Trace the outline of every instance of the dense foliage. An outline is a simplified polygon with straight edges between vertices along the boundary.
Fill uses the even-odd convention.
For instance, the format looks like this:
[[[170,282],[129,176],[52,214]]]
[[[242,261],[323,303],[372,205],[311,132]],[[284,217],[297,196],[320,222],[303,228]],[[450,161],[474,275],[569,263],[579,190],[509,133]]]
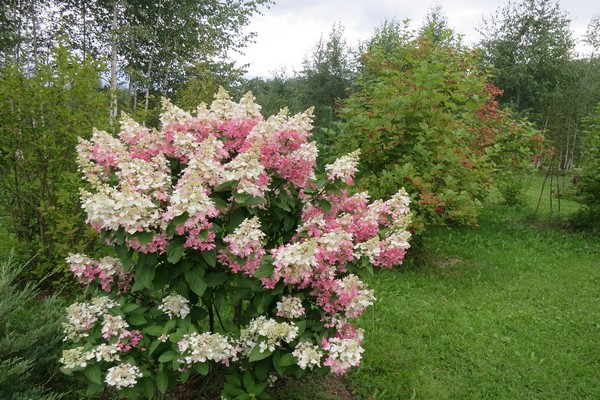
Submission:
[[[377,196],[386,197],[404,185],[414,198],[414,207],[422,224],[450,221],[462,224],[475,224],[481,200],[495,173],[506,173],[529,165],[531,161],[531,145],[536,133],[530,125],[511,121],[509,110],[499,110],[496,98],[502,92],[488,81],[487,76],[478,68],[479,62],[478,54],[463,46],[450,30],[431,31],[425,30],[420,36],[396,23],[386,23],[372,39],[362,61],[361,71],[354,84],[354,89],[341,113],[345,121],[339,127],[341,131],[335,138],[339,150],[344,151],[359,147],[362,152],[363,173],[359,182]]]
[[[10,227],[20,244],[18,255],[19,260],[27,260],[35,256],[32,273],[39,278],[54,270],[70,251],[88,251],[96,236],[84,223],[77,196],[78,176],[74,150],[79,137],[88,137],[93,126],[107,126],[108,118],[106,111],[108,97],[99,87],[100,66],[94,62],[80,60],[62,45],[54,50],[49,61],[36,66],[35,72],[29,73],[12,62],[1,69],[0,90],[0,118],[3,133],[0,137],[0,177],[0,204],[10,218]]]
[[[90,141],[80,140],[78,162],[91,188],[81,190],[82,206],[90,223],[117,255],[94,260],[82,254],[71,254],[66,261],[82,283],[96,282],[106,294],[68,307],[65,333],[68,346],[61,359],[65,373],[83,370],[89,381],[88,396],[101,392],[134,397],[141,393],[148,399],[192,378],[217,369],[226,376],[222,396],[233,399],[265,398],[268,381],[273,374],[303,376],[307,371],[343,373],[361,361],[363,332],[351,324],[376,298],[356,274],[371,270],[374,266],[390,268],[401,263],[409,246],[409,200],[403,189],[386,201],[369,202],[368,193],[349,194],[358,161],[357,151],[326,166],[324,174],[315,174],[317,147],[309,141],[311,125],[309,112],[290,117],[284,112],[264,120],[250,93],[234,104],[222,90],[208,110],[203,103],[194,117],[164,100],[161,131],[147,129],[124,115],[118,137],[96,130]]]
[[[576,223],[581,226],[595,231],[600,233],[600,102],[596,108],[595,113],[586,120],[587,132],[587,137],[585,143],[585,156],[582,168],[582,174],[576,185],[581,201],[587,207],[584,211],[578,215]]]

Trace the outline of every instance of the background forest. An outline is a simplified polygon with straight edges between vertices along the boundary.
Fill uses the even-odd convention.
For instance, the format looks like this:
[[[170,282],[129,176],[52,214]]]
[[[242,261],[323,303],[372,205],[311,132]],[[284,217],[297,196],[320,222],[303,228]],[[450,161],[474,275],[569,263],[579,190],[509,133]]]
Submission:
[[[422,26],[395,20],[382,21],[371,37],[354,48],[346,45],[343,22],[333,25],[314,46],[298,72],[276,71],[272,78],[246,78],[244,68],[232,61],[231,52],[242,51],[253,37],[244,30],[253,15],[269,12],[270,0],[157,0],[7,0],[0,7],[0,239],[0,398],[76,399],[86,392],[84,376],[77,383],[58,372],[65,303],[82,296],[65,260],[70,253],[101,254],[98,232],[86,224],[78,193],[82,182],[75,151],[79,138],[90,139],[95,128],[117,135],[121,112],[148,128],[159,127],[162,96],[186,111],[210,103],[221,86],[236,100],[251,90],[266,119],[286,107],[293,115],[314,106],[313,137],[319,149],[319,168],[350,152],[361,150],[355,191],[368,190],[373,199],[387,199],[404,186],[411,198],[413,240],[407,274],[388,270],[371,278],[384,299],[402,288],[414,313],[428,312],[419,301],[450,288],[460,291],[459,279],[471,288],[482,275],[492,283],[509,277],[495,268],[493,252],[486,260],[472,259],[451,239],[453,235],[481,253],[495,245],[521,255],[520,263],[539,269],[544,246],[565,246],[564,253],[582,261],[573,267],[597,283],[600,260],[597,236],[600,229],[600,14],[592,17],[585,38],[575,38],[569,28],[569,17],[553,0],[527,0],[502,6],[480,26],[481,41],[474,46],[463,45],[460,33],[452,30],[441,6],[432,7]],[[271,395],[288,398],[301,385],[308,385],[300,399],[371,398],[443,398],[443,378],[426,368],[457,368],[425,359],[401,361],[398,369],[422,368],[399,376],[384,371],[385,353],[369,348],[373,355],[345,381],[333,382],[343,388],[336,394],[314,382],[283,382]],[[484,398],[494,392],[501,398],[595,398],[600,389],[586,373],[575,369],[573,390],[533,395],[528,391],[496,393],[490,385],[498,376],[487,376],[454,398]],[[583,286],[581,308],[589,311],[589,320],[580,320],[580,310],[572,309],[574,324],[584,326],[589,335],[579,339],[584,347],[598,338],[597,314]],[[397,304],[370,312],[361,323],[379,333],[395,329],[382,314],[393,314],[406,305]],[[419,342],[403,331],[396,352],[418,352]],[[481,293],[465,290],[457,301],[470,308]],[[201,381],[187,390],[209,397],[212,387]],[[575,54],[576,39],[586,41],[590,54]],[[539,348],[529,353],[541,366],[546,349]],[[530,247],[510,242],[510,236],[525,235]],[[424,292],[413,298],[406,282],[413,282]],[[455,271],[434,272],[441,259]],[[433,298],[431,307],[443,313],[444,300]],[[433,351],[453,359],[440,342]],[[452,323],[445,320],[438,332],[454,329]],[[185,398],[183,393],[173,391],[164,398]],[[473,328],[458,317],[460,330]],[[564,279],[546,270],[557,285]],[[513,361],[493,360],[493,368]],[[570,296],[559,291],[559,304]],[[527,387],[527,383],[510,381],[510,385]],[[590,368],[600,360],[590,355]],[[535,385],[550,384],[540,378]],[[529,300],[515,295],[516,302]],[[524,379],[541,373],[537,369]],[[473,376],[461,376],[467,383]]]

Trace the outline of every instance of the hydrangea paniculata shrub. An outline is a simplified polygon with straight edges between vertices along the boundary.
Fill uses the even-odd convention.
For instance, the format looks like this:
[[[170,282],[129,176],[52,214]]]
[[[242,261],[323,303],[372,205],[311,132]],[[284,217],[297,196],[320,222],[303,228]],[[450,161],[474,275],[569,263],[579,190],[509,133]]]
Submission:
[[[193,115],[164,100],[160,131],[143,127],[124,115],[118,137],[96,130],[90,140],[79,140],[78,163],[88,184],[80,192],[88,223],[95,227],[115,256],[94,260],[82,254],[71,254],[66,261],[81,284],[96,284],[106,295],[69,306],[64,327],[67,346],[61,359],[64,373],[83,371],[89,382],[88,395],[108,390],[116,396],[152,398],[188,380],[192,374],[206,375],[213,369],[226,375],[224,398],[267,398],[266,390],[271,373],[301,376],[309,371],[342,374],[361,361],[363,333],[350,322],[372,304],[376,297],[358,277],[373,266],[390,268],[401,263],[409,246],[409,199],[403,189],[386,201],[370,202],[367,193],[350,194],[359,154],[354,152],[325,167],[323,174],[315,173],[317,147],[310,141],[311,111],[288,117],[286,110],[265,120],[249,92],[238,104],[230,100],[226,92],[220,91],[209,109],[202,104]]]

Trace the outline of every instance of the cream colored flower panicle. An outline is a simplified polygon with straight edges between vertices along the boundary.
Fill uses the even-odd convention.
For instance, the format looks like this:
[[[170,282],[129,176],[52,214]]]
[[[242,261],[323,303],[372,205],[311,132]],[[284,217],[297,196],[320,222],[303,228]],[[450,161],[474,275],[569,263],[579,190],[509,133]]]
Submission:
[[[157,308],[166,313],[171,320],[174,316],[177,317],[184,318],[190,313],[189,302],[186,298],[180,295],[176,294],[177,295],[169,295],[162,299],[162,304]]]
[[[236,115],[232,115],[232,117],[242,118],[246,118],[250,117],[253,118],[257,117],[261,117],[261,106],[255,103],[254,102],[255,98],[250,90],[240,100],[239,105],[236,109]]]
[[[226,119],[232,114],[234,109],[236,105],[232,100],[231,102],[228,92],[224,88],[220,86],[215,98],[211,104],[210,108],[211,112],[218,116]]]
[[[82,346],[71,349],[67,349],[62,351],[62,355],[59,362],[63,364],[65,368],[71,369],[77,367],[83,368],[87,366],[87,361],[95,357],[94,356],[93,352],[88,352],[84,351],[84,347]]]
[[[298,360],[297,362],[298,366],[302,369],[308,368],[312,370],[316,367],[321,367],[321,360],[324,354],[319,347],[308,342],[299,342],[292,353],[293,356]]]
[[[334,161],[334,163],[325,166],[325,170],[328,174],[328,180],[333,181],[336,179],[340,179],[342,181],[350,184],[357,170],[357,166],[359,161],[360,149],[339,158]]]
[[[123,363],[113,367],[109,368],[106,375],[105,381],[107,385],[116,387],[118,389],[125,387],[132,387],[137,383],[137,379],[143,376],[138,366],[132,365],[128,363]]]
[[[183,110],[171,103],[169,99],[163,97],[161,98],[162,110],[160,119],[163,129],[168,126],[174,124],[183,124],[187,123],[191,121],[193,117],[190,113]]]

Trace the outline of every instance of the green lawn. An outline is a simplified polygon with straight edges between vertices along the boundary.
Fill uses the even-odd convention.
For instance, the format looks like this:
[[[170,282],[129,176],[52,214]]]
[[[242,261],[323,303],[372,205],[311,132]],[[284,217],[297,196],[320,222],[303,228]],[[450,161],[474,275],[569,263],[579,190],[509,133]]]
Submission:
[[[361,318],[360,325],[366,329],[365,350],[362,366],[348,376],[350,390],[361,399],[600,399],[600,239],[568,232],[546,223],[549,205],[548,187],[536,219],[527,217],[535,206],[543,177],[533,176],[528,194],[529,205],[519,210],[500,205],[488,206],[483,213],[478,229],[441,227],[430,230],[425,241],[424,261],[421,265],[377,273],[369,283],[379,300]],[[561,206],[564,216],[577,209],[576,203],[564,200]]]

